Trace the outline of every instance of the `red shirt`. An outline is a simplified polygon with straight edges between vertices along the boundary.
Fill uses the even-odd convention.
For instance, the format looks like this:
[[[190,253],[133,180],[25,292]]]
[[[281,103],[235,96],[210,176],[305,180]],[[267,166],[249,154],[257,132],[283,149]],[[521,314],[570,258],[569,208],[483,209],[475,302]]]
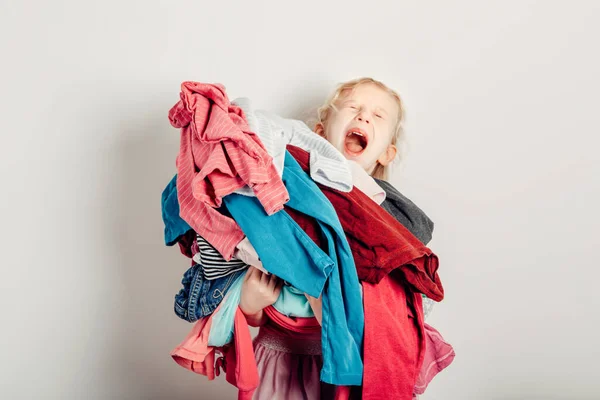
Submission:
[[[356,187],[348,193],[338,191],[318,184],[319,187],[335,208],[353,254],[358,276],[361,281],[377,284],[392,271],[397,269],[412,290],[424,294],[432,300],[439,301],[443,300],[443,288],[437,272],[439,263],[436,255],[424,245],[405,227],[386,211]],[[288,145],[288,150],[306,172],[309,167],[309,153],[297,147]],[[290,215],[298,222],[298,215]]]

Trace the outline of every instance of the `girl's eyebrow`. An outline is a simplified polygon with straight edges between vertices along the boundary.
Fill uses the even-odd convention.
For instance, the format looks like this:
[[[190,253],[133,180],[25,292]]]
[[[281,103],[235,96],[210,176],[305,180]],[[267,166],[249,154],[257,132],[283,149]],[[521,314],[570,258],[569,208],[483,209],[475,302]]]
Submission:
[[[341,104],[343,105],[351,103],[357,103],[357,101],[351,98],[346,99],[342,100]],[[377,106],[375,109],[379,112],[383,112],[384,114],[389,115],[389,112],[384,108],[380,106]]]

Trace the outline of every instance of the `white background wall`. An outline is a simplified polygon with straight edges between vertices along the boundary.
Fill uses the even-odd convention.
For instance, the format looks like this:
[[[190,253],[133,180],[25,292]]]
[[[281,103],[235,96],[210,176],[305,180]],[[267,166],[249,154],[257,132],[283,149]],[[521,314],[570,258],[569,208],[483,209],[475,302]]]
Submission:
[[[188,262],[175,249],[163,247],[159,195],[174,172],[179,133],[168,124],[167,111],[178,99],[179,84],[185,80],[225,83],[231,97],[249,96],[261,107],[292,117],[304,117],[340,81],[368,74],[399,90],[407,105],[410,151],[392,181],[437,223],[432,247],[441,258],[441,275],[448,296],[428,320],[456,347],[456,362],[433,381],[424,400],[509,399],[600,399],[598,332],[598,243],[600,87],[598,50],[600,3],[596,1],[454,1],[234,2],[105,0],[93,2],[71,1],[2,1],[0,16],[1,207],[2,239],[0,398],[7,399],[233,399],[236,392],[223,379],[212,383],[177,366],[168,355],[191,328],[172,313],[173,298]]]

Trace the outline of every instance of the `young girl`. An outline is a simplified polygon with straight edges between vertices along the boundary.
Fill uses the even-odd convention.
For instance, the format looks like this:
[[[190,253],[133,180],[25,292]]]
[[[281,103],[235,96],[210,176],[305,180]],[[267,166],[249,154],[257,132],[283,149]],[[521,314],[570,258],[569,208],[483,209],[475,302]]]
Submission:
[[[322,363],[320,352],[320,337],[321,301],[306,295],[316,318],[287,318],[272,312],[271,306],[278,298],[282,286],[276,277],[268,275],[252,267],[243,284],[240,306],[250,325],[261,327],[253,343],[260,377],[260,384],[254,395],[254,399],[307,399],[332,398],[331,388],[319,382],[319,373]],[[315,132],[325,138],[348,159],[356,163],[373,178],[387,179],[390,165],[397,155],[397,145],[403,137],[404,110],[402,101],[398,94],[380,82],[370,78],[363,78],[342,83],[319,110]],[[406,199],[415,209],[414,223],[428,226],[413,226],[417,230],[432,230],[431,222],[410,200]],[[370,185],[378,185],[372,179]]]

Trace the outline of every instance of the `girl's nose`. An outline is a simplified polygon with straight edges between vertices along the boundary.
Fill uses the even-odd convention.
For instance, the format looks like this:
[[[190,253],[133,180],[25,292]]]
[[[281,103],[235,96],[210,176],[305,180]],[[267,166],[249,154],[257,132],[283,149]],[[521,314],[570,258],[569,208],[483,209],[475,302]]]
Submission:
[[[365,123],[368,124],[370,123],[370,119],[366,118],[366,117],[361,111],[361,113],[357,115],[357,120]]]

